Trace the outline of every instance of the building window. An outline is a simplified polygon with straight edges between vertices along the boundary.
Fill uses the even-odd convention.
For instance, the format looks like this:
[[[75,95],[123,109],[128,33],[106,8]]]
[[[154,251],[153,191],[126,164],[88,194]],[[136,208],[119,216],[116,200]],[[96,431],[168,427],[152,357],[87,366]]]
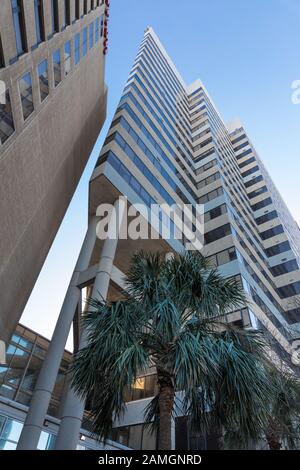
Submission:
[[[65,75],[67,75],[70,73],[71,69],[71,41],[69,41],[65,43],[64,50],[65,71]]]
[[[95,23],[95,45],[99,40],[99,18],[96,18]]]
[[[94,0],[91,0],[91,10],[94,10],[95,6],[95,4]]]
[[[136,450],[157,450],[157,440],[156,431],[152,432],[146,424],[138,424],[134,425],[112,429],[111,435],[111,439],[124,445]]]
[[[87,53],[87,27],[85,27],[82,32],[82,54],[84,57]]]
[[[9,90],[5,90],[0,97],[0,139],[2,144],[13,134],[15,129],[14,124],[11,105],[10,98]]]
[[[17,54],[20,55],[27,51],[27,47],[26,34],[24,16],[23,8],[23,4],[22,0],[11,0],[14,27],[15,31],[16,42]]]
[[[87,10],[87,0],[84,0],[84,15],[86,15],[88,11]]]
[[[19,88],[23,113],[24,120],[25,120],[31,115],[34,110],[33,98],[32,89],[32,81],[30,72],[24,74],[22,78],[19,81]]]
[[[5,62],[3,50],[1,35],[0,36],[0,68],[4,68],[5,66]]]
[[[49,91],[48,70],[48,63],[47,59],[44,59],[38,66],[39,86],[40,90],[40,94],[41,102],[49,95]]]
[[[58,0],[51,0],[52,14],[52,30],[53,34],[59,31],[59,27],[58,4]]]
[[[64,0],[65,8],[65,25],[70,25],[71,23],[71,15],[70,4],[70,0]]]
[[[38,44],[45,40],[44,31],[43,9],[43,4],[42,0],[34,0],[35,20],[36,30],[36,34],[37,44]]]
[[[80,19],[80,0],[76,0],[75,3],[75,16],[77,20]]]
[[[80,60],[80,33],[78,33],[75,35],[74,42],[74,60],[75,66]]]
[[[15,450],[22,430],[23,424],[10,418],[0,415],[0,450]]]
[[[61,58],[60,49],[57,49],[53,54],[53,62],[54,80],[54,85],[57,86],[61,81]]]
[[[92,22],[89,26],[89,48],[91,49],[93,47],[94,41],[94,22]]]
[[[104,20],[103,15],[101,15],[100,20],[100,33],[101,37],[103,36],[104,32]]]

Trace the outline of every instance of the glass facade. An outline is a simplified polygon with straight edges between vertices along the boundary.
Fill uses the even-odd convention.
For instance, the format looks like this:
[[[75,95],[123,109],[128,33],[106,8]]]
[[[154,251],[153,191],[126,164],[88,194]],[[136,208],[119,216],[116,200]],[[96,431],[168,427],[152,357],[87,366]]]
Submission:
[[[6,416],[0,413],[0,450],[16,450],[17,444],[22,430],[23,424],[21,422]],[[52,450],[54,447],[55,437],[53,434],[42,431],[37,448],[39,450]]]
[[[7,365],[0,367],[0,395],[25,405],[29,405],[36,382],[44,359],[48,348],[49,342],[38,335],[19,325],[8,346],[6,354],[7,360]],[[57,416],[60,401],[65,383],[65,375],[71,358],[71,354],[66,354],[61,364],[56,383],[49,410],[49,414],[53,416]]]

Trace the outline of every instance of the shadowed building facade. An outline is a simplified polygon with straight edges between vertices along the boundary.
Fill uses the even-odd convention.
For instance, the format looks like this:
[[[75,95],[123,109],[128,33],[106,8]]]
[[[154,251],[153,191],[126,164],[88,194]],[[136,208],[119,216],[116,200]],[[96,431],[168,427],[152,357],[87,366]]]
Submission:
[[[106,116],[106,101],[107,89],[104,81],[105,55],[107,51],[107,24],[109,12],[105,0],[1,0],[0,19],[0,218],[0,285],[1,289],[0,312],[0,339],[8,342],[17,324],[78,183]]]
[[[224,277],[237,279],[243,286],[249,300],[249,307],[228,313],[228,321],[242,328],[261,328],[267,335],[274,360],[285,360],[297,373],[297,367],[291,363],[292,346],[299,324],[299,313],[296,306],[300,291],[299,250],[299,229],[284,204],[262,164],[242,125],[238,121],[225,125],[202,82],[198,80],[187,86],[151,27],[147,28],[97,163],[90,180],[89,195],[89,227],[72,277],[52,340],[38,380],[19,445],[20,449],[36,448],[71,324],[78,313],[82,291],[86,289],[84,296],[114,299],[119,297],[124,286],[124,278],[132,256],[139,249],[168,253],[185,251],[184,240],[169,238],[102,240],[96,237],[97,209],[101,203],[113,203],[120,219],[124,219],[124,203],[118,197],[126,195],[129,206],[139,203],[150,209],[151,204],[190,204],[194,214],[198,203],[204,207],[204,244],[202,252]],[[135,448],[143,448],[143,410],[155,392],[155,376],[150,372],[134,384],[128,396],[127,410],[122,420],[115,422],[115,439]],[[72,449],[76,446],[85,404],[70,389],[65,395],[62,407],[61,422],[55,445],[56,449]],[[213,436],[190,435],[184,416],[179,415],[175,421],[172,433],[174,446],[180,449],[217,447],[217,443]],[[154,228],[160,235],[167,224],[174,228],[163,208],[159,213]],[[85,338],[78,333],[77,347],[85,346]]]

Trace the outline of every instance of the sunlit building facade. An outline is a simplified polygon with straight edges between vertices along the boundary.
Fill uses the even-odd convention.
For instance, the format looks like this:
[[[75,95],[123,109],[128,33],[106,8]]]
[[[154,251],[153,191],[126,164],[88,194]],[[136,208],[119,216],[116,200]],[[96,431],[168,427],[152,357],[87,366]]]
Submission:
[[[242,282],[250,304],[243,309],[228,313],[227,320],[242,328],[262,328],[270,342],[270,351],[275,362],[285,360],[297,374],[298,368],[291,360],[294,339],[298,337],[299,310],[297,306],[300,282],[299,258],[299,229],[279,195],[241,124],[237,121],[226,126],[202,82],[198,80],[187,86],[151,27],[147,28],[95,168],[90,180],[89,197],[89,226],[60,315],[34,394],[20,448],[36,448],[39,436],[36,430],[41,424],[46,410],[41,402],[49,404],[60,356],[56,353],[63,350],[71,324],[80,304],[83,289],[87,289],[84,295],[100,296],[111,300],[119,297],[124,287],[123,279],[133,254],[140,249],[170,253],[180,252],[186,249],[185,239],[157,237],[116,240],[113,245],[96,237],[96,211],[101,203],[110,203],[118,207],[118,198],[126,195],[129,207],[138,203],[150,208],[151,204],[190,204],[195,215],[197,203],[204,208],[204,228],[202,252],[225,277],[233,277]],[[155,439],[148,436],[143,414],[144,408],[155,394],[156,380],[150,370],[148,375],[139,379],[128,393],[127,410],[122,420],[114,423],[114,439],[131,448],[155,449]],[[60,428],[55,445],[57,449],[70,449],[76,447],[84,405],[69,388],[63,399]],[[203,436],[190,433],[185,417],[179,415],[174,421],[172,435],[173,447],[179,449],[218,448],[218,436]],[[167,214],[162,210],[158,215],[155,229],[159,235],[169,222]],[[45,371],[52,371],[52,382]]]
[[[0,280],[1,296],[0,319],[0,340],[8,342],[15,329],[66,211],[106,117],[107,88],[104,79],[107,47],[108,1],[100,0],[1,0],[0,13],[0,244]]]

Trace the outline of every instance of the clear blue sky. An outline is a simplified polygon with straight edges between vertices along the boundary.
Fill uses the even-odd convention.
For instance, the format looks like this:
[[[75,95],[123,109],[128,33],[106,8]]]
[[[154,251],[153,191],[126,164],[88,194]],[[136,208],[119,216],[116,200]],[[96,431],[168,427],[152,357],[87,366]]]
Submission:
[[[22,322],[46,336],[51,337],[70,277],[86,230],[88,181],[115,110],[145,28],[149,25],[153,27],[186,82],[190,83],[200,77],[226,122],[237,116],[241,118],[255,146],[296,220],[300,223],[299,191],[300,181],[300,105],[292,104],[291,82],[300,79],[300,0],[184,0],[112,0],[109,28],[109,52],[106,65],[106,80],[109,90],[108,117],[83,176],[22,317]]]

